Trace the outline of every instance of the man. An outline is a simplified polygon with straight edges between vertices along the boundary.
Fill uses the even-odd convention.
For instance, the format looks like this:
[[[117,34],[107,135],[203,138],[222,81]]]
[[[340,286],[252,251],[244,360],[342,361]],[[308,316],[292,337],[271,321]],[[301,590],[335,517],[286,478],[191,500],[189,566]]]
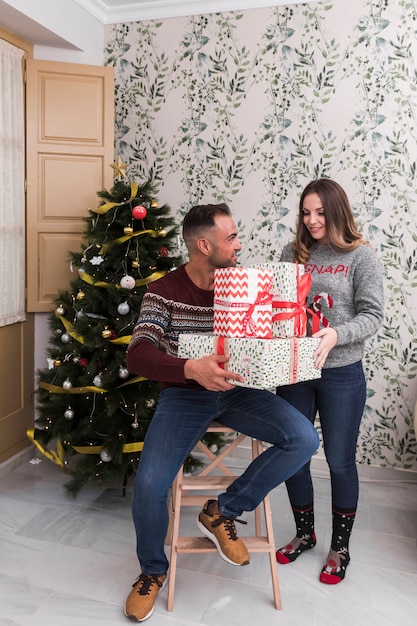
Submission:
[[[187,263],[150,285],[142,301],[141,311],[128,348],[127,365],[130,372],[162,383],[157,408],[149,427],[135,480],[132,511],[137,540],[137,554],[142,572],[126,600],[125,615],[142,622],[152,615],[156,598],[166,580],[168,565],[164,545],[168,524],[168,494],[174,478],[192,449],[205,433],[208,426],[214,419],[238,431],[271,444],[217,500],[209,500],[198,517],[197,526],[216,546],[222,558],[235,565],[247,565],[250,560],[246,545],[237,537],[235,522],[242,512],[254,510],[269,491],[284,481],[309,460],[319,445],[318,436],[312,424],[298,411],[285,401],[266,390],[256,390],[230,384],[227,379],[243,382],[242,376],[218,367],[230,358],[226,355],[213,355],[198,359],[182,359],[177,357],[178,334],[186,332],[203,333],[213,331],[213,297],[214,269],[225,267],[235,267],[241,247],[229,208],[225,204],[194,206],[183,219],[183,236],[190,257]]]

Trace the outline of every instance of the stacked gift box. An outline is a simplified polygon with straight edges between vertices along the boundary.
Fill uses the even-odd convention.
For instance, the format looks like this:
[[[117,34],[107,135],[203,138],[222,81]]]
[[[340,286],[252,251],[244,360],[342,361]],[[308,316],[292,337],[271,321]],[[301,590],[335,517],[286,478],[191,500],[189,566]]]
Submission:
[[[229,380],[234,384],[247,387],[266,389],[321,377],[321,371],[314,366],[313,354],[320,340],[307,336],[307,311],[305,302],[311,285],[311,276],[304,273],[304,266],[292,263],[279,262],[275,264],[259,264],[249,268],[226,268],[216,269],[214,275],[214,317],[213,334],[183,334],[179,336],[178,357],[195,359],[214,354],[230,354],[230,359],[225,365],[226,369],[242,375],[244,383]]]

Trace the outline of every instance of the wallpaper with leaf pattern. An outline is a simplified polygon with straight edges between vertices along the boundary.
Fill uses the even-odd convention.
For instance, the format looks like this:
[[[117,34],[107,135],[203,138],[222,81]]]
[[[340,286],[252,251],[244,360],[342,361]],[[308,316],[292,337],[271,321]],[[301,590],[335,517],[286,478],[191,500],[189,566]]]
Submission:
[[[180,219],[192,204],[225,201],[231,206],[240,231],[242,266],[263,259],[276,260],[283,246],[292,238],[299,193],[311,179],[323,176],[335,178],[347,191],[359,224],[383,262],[386,292],[386,317],[378,334],[369,342],[365,362],[368,385],[368,397],[358,445],[358,460],[365,464],[417,471],[417,450],[412,414],[417,395],[417,73],[417,2],[410,0],[349,0],[348,6],[343,2],[327,0],[311,3],[106,26],[105,63],[116,68],[116,154],[130,164],[128,174],[142,181],[150,176],[158,183],[160,202],[167,202]]]

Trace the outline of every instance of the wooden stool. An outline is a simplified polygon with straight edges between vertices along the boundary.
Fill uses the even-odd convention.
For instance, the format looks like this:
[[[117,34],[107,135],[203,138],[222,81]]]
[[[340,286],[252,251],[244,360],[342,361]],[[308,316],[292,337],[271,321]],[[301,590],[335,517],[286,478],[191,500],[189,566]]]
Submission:
[[[204,553],[217,552],[217,548],[208,538],[201,536],[186,537],[179,534],[181,506],[202,506],[214,491],[223,491],[235,480],[236,476],[223,462],[228,455],[245,439],[247,435],[236,433],[237,437],[224,447],[220,454],[216,455],[200,441],[197,448],[207,456],[209,463],[199,472],[188,476],[184,476],[182,467],[178,473],[172,487],[171,516],[166,542],[171,544],[170,564],[168,575],[168,587],[167,610],[173,610],[177,560],[177,555],[181,553]],[[270,503],[268,494],[254,512],[255,520],[255,536],[239,536],[244,542],[249,552],[264,552],[269,554],[274,603],[276,609],[281,610],[281,602]],[[206,432],[237,433],[233,429],[228,428],[217,422],[213,422]],[[252,460],[263,452],[263,445],[261,441],[252,438]],[[261,508],[264,513],[265,534],[262,534]],[[218,475],[212,475],[213,470],[217,470]],[[195,494],[202,491],[209,492]]]

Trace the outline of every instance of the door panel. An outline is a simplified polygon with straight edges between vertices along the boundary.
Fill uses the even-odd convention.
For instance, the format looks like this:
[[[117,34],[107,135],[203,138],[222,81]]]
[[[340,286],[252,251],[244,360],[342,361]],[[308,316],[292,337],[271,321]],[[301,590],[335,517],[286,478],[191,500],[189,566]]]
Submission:
[[[49,312],[59,289],[66,289],[72,277],[68,262],[68,251],[78,251],[85,226],[83,218],[88,216],[88,208],[97,207],[97,191],[113,185],[113,171],[110,165],[114,160],[114,87],[113,68],[29,60],[27,70],[27,133],[28,155],[27,160],[28,310]]]
[[[33,368],[33,315],[29,314],[25,322],[15,324],[0,328],[0,350],[2,357],[0,361],[0,379],[1,383],[0,406],[0,464],[28,446],[28,442],[25,431],[33,426],[34,405],[33,388],[34,373]],[[32,350],[27,349],[32,346]]]
[[[11,324],[0,328],[0,464],[30,446],[25,431],[33,426],[34,412],[34,400],[33,396],[34,378],[34,316],[26,313],[26,322]],[[22,61],[22,83],[24,74],[24,69],[27,58],[32,56],[33,46],[0,28],[0,37],[24,51],[24,57]],[[8,235],[0,232],[0,246],[2,243],[1,238]],[[3,292],[2,297],[8,297]],[[26,242],[22,240],[22,247]]]

